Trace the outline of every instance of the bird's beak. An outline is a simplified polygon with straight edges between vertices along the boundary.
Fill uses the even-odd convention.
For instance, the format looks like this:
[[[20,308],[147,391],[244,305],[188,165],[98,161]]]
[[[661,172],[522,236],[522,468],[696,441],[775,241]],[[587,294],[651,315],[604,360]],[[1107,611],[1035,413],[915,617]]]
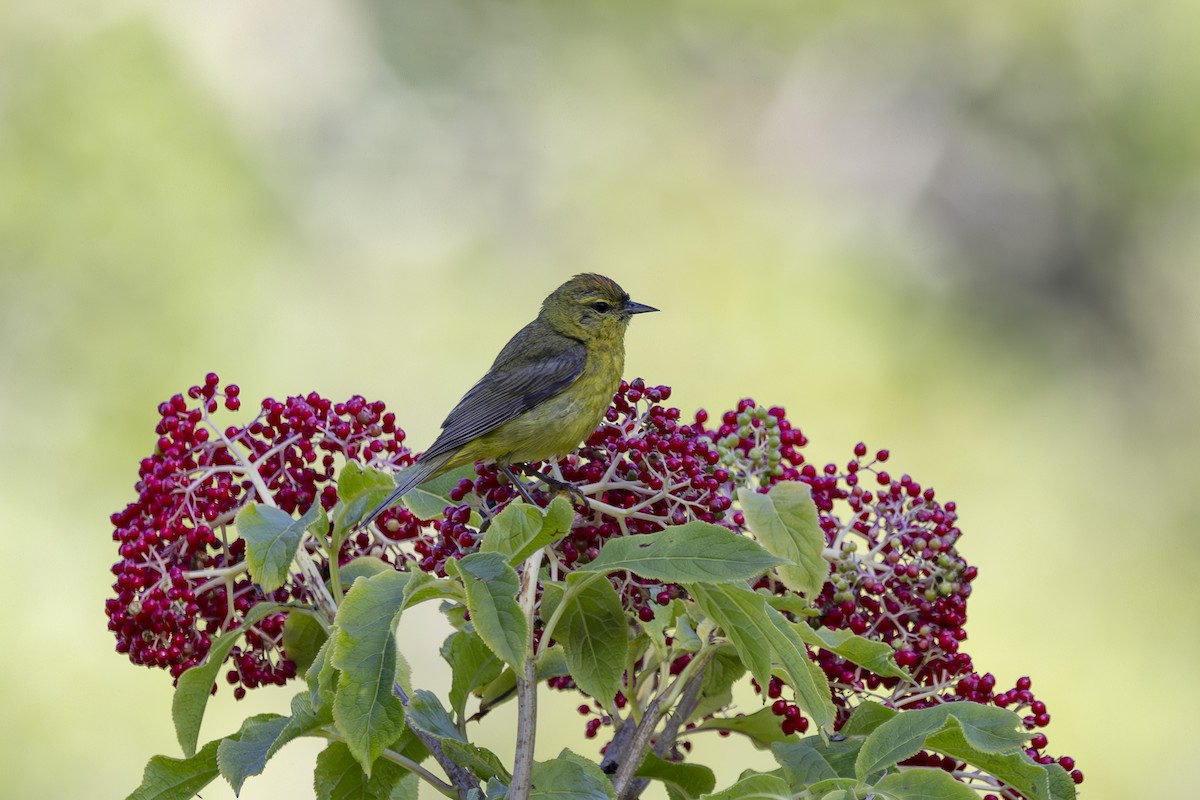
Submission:
[[[623,314],[630,315],[651,312],[657,312],[659,309],[630,300],[624,304],[623,310]]]

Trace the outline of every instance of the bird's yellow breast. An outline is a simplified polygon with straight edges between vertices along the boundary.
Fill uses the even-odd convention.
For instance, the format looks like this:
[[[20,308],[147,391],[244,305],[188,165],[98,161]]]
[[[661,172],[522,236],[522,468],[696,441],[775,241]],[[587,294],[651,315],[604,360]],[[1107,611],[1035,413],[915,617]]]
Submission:
[[[609,405],[620,381],[624,363],[623,342],[589,342],[587,360],[581,376],[564,390],[464,447],[454,460],[459,463],[470,463],[483,458],[505,463],[519,463],[548,460],[571,451],[597,427]]]

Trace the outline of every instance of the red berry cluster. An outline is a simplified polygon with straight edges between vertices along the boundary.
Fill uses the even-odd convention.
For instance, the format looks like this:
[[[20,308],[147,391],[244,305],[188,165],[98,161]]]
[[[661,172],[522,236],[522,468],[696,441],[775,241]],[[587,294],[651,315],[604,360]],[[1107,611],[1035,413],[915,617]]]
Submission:
[[[652,534],[697,518],[747,532],[735,496],[739,486],[765,491],[782,480],[809,484],[832,557],[830,576],[816,600],[819,624],[887,643],[913,678],[880,677],[821,648],[810,654],[829,679],[840,726],[859,703],[869,698],[897,708],[916,708],[964,699],[1018,710],[1030,729],[1045,727],[1050,717],[1023,677],[1012,690],[996,693],[994,676],[978,673],[960,644],[965,640],[966,604],[976,572],[958,553],[957,509],[906,475],[895,477],[884,468],[890,454],[858,444],[846,465],[813,466],[800,451],[808,440],[779,407],[764,408],[745,398],[709,426],[709,415],[702,409],[687,423],[677,408],[663,406],[671,391],[639,380],[621,383],[605,418],[582,448],[548,465],[551,474],[578,487],[589,503],[577,503],[573,529],[552,548],[550,568],[559,576],[596,558],[603,543],[615,536]],[[265,600],[311,602],[310,593],[298,574],[268,598],[249,580],[243,545],[229,528],[238,510],[248,501],[270,502],[289,513],[302,513],[318,501],[328,510],[337,502],[335,478],[340,465],[352,460],[395,471],[413,461],[392,413],[357,396],[336,405],[315,394],[265,401],[250,424],[220,429],[210,418],[220,406],[237,411],[240,391],[210,374],[204,382],[160,405],[155,452],[140,463],[137,500],[112,518],[121,559],[113,568],[115,596],[105,605],[118,648],[138,664],[168,668],[175,677],[204,658],[215,635],[239,627],[250,608]],[[471,522],[473,510],[489,518],[519,495],[500,470],[480,463],[474,480],[464,479],[452,491],[442,520],[430,522],[397,505],[342,545],[339,563],[370,554],[402,568],[444,575],[446,561],[476,551],[482,534]],[[228,676],[237,696],[259,684],[285,682],[296,670],[281,649],[282,613],[257,622],[232,654]],[[685,596],[682,588],[620,573],[612,578],[631,614],[648,623],[657,608]],[[777,679],[765,691],[784,733],[802,733],[811,725]],[[1049,764],[1043,732],[1031,738],[1030,756]],[[958,771],[962,766],[924,753],[909,763],[933,763]],[[601,713],[588,721],[588,736],[595,736],[608,719]],[[1068,756],[1057,760],[1078,783],[1083,777]],[[551,496],[539,485],[530,485],[536,503],[547,504]],[[756,587],[784,594],[787,589],[765,577]],[[575,688],[566,675],[550,682],[557,688]],[[677,675],[690,657],[685,655],[670,666]],[[327,568],[327,556],[314,547],[313,558]],[[997,796],[1011,797],[1011,790],[997,786]]]
[[[604,421],[582,449],[550,466],[561,478],[577,485],[591,502],[576,506],[577,518],[571,533],[555,546],[558,566],[564,572],[595,558],[604,542],[615,536],[653,533],[696,518],[745,532],[744,518],[735,501],[736,487],[750,485],[764,491],[779,481],[799,481],[810,485],[833,559],[829,579],[816,599],[820,624],[888,643],[914,679],[882,678],[826,650],[816,649],[811,655],[829,679],[840,727],[859,703],[870,698],[897,708],[917,708],[965,699],[1026,711],[1025,724],[1032,729],[1049,723],[1043,704],[1019,686],[1011,692],[994,694],[995,677],[976,673],[969,655],[959,647],[966,638],[966,605],[977,570],[958,554],[957,505],[938,501],[933,490],[904,475],[893,477],[883,466],[890,458],[886,449],[871,454],[861,442],[843,468],[831,463],[819,469],[799,452],[808,440],[779,407],[762,408],[749,398],[723,414],[716,428],[707,428],[708,414],[700,410],[691,424],[681,420],[680,410],[659,405],[671,396],[668,386],[647,387],[641,380],[621,384]],[[653,618],[655,605],[666,605],[683,594],[679,586],[656,584],[622,573],[612,578],[628,609],[644,622]],[[496,469],[480,466],[477,480],[461,482],[451,499],[477,502],[485,511],[507,503],[517,494]],[[775,679],[766,693],[785,733],[802,732],[811,724],[796,705],[782,698],[783,684]],[[1034,736],[1029,754],[1046,764],[1045,735]],[[787,588],[764,578],[757,587],[785,594]],[[554,682],[558,688],[575,688],[566,676]],[[549,500],[539,489],[534,498],[543,503]],[[600,719],[587,723],[593,736]],[[447,545],[447,554],[468,541]]]
[[[265,399],[256,417],[244,426],[219,427],[212,417],[221,407],[236,412],[242,404],[238,385],[221,386],[217,375],[209,373],[205,381],[159,405],[154,452],[140,461],[135,501],[111,516],[120,559],[113,567],[115,596],[105,601],[109,628],[116,636],[118,652],[127,653],[132,663],[168,669],[174,678],[206,656],[214,636],[239,627],[249,609],[263,601],[311,600],[300,575],[267,597],[253,584],[246,566],[244,542],[234,536],[232,521],[241,507],[252,500],[273,504],[290,513],[304,512],[317,500],[328,510],[337,502],[335,476],[341,462],[357,460],[391,468],[410,463],[412,454],[403,446],[404,434],[382,404],[356,396],[337,404],[312,393],[283,400]],[[284,682],[295,675],[295,665],[281,652],[282,612],[258,621],[231,655],[228,677],[238,697],[258,685]]]

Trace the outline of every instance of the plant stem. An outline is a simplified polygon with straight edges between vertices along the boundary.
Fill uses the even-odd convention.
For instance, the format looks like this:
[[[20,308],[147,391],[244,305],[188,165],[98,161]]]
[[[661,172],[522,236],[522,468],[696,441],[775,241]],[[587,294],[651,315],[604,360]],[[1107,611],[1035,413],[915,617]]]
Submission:
[[[526,560],[521,577],[520,594],[520,603],[527,622],[527,637],[523,675],[517,676],[518,715],[516,748],[514,760],[513,777],[509,787],[508,796],[510,800],[526,800],[532,785],[531,777],[536,733],[537,693],[536,664],[533,650],[534,616],[539,571],[544,551],[540,549]]]
[[[470,772],[447,757],[438,738],[410,724],[409,729],[426,747],[451,780],[454,785],[449,797],[467,798],[471,793],[479,789],[479,782]],[[407,706],[410,698],[397,681],[393,686],[393,693]]]
[[[399,765],[412,772],[430,784],[433,788],[441,794],[457,800],[459,793],[454,787],[446,783],[418,763],[395,751],[386,749],[381,753],[381,757]],[[333,728],[326,727],[319,730],[325,738],[334,741],[346,742],[344,738]]]
[[[616,764],[617,769],[613,779],[614,790],[619,800],[627,800],[637,794],[633,790],[633,776],[643,760],[658,723],[694,679],[698,680],[704,665],[716,649],[706,644],[699,650],[691,661],[668,688],[654,697],[644,712],[643,717],[626,744],[613,754],[619,762],[610,760],[606,755],[602,768]]]

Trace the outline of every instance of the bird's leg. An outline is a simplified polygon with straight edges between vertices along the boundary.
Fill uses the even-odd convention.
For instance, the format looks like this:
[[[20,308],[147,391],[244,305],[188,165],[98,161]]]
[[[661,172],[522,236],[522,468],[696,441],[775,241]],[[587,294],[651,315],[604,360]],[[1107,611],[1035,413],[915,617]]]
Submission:
[[[587,497],[575,484],[550,477],[527,465],[522,465],[521,469],[523,473],[541,481],[555,491],[565,492],[572,497],[578,499],[579,503],[587,508],[588,502]]]
[[[522,481],[515,476],[508,465],[500,464],[500,469],[507,477],[528,504],[538,506]]]

